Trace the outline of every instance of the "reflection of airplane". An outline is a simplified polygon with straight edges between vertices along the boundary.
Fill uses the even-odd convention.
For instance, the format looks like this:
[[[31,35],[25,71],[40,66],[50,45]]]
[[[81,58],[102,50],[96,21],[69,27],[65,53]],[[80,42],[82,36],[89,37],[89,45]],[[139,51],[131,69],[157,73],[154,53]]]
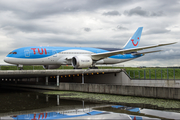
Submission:
[[[138,51],[151,48],[173,44],[175,43],[162,44],[149,46],[139,47],[138,46],[139,44],[142,31],[143,27],[139,27],[132,37],[129,40],[124,46],[123,49],[111,48],[98,48],[78,47],[39,47],[35,46],[29,47],[25,47],[14,50],[8,54],[4,60],[5,62],[18,65],[18,67],[23,67],[23,65],[44,65],[45,70],[46,69],[54,69],[58,68],[62,65],[71,65],[75,68],[93,67],[94,69],[96,64],[112,64],[119,63],[134,59],[142,56],[148,53],[159,52],[160,50],[156,51],[142,52],[136,52]]]
[[[118,113],[102,111],[95,110],[91,111],[88,110],[90,109],[78,109],[73,111],[71,110],[59,112],[50,112],[44,113],[30,114],[26,114],[8,117],[2,117],[2,119],[17,120],[26,120],[24,119],[33,120],[43,120],[62,119],[88,119],[86,120],[93,119],[114,119],[137,120],[150,119],[154,119],[158,120],[156,118],[152,118],[140,116],[129,115],[127,114]],[[86,114],[86,111],[90,111],[88,112]]]
[[[129,107],[120,105],[117,105],[113,106],[110,107],[114,108],[121,109],[133,112],[137,112],[140,113],[140,108]],[[129,115],[129,119],[130,118],[133,120],[141,120],[144,119],[140,116],[137,116]]]
[[[113,108],[122,109],[133,112],[140,112],[140,108],[129,107],[120,105],[116,105],[114,106],[110,106]]]
[[[25,119],[35,120],[44,119],[52,120],[53,119],[62,119],[73,118],[85,116],[94,115],[102,114],[104,112],[98,111],[92,111],[88,113],[86,113],[82,111],[81,113],[75,114],[76,113],[74,110],[74,114],[70,113],[73,111],[66,111],[63,113],[55,112],[41,113],[33,114],[23,115],[13,116],[12,118],[19,120],[20,119],[24,120]]]
[[[112,111],[108,109],[108,106],[105,106],[105,108],[102,107],[100,107],[101,109],[103,108],[103,112],[102,110],[96,110],[88,108],[67,110],[55,112],[45,112],[30,114],[26,114],[6,116],[6,118],[3,114],[3,117],[0,116],[1,119],[4,120],[26,120],[43,120],[62,119],[88,119],[86,120],[93,119],[113,119],[132,120],[150,120],[148,119],[154,120],[167,119],[165,118],[172,119],[174,118],[178,119],[180,114],[178,113],[166,111],[162,111],[150,109],[145,109],[130,107],[119,105],[112,105],[114,106],[109,106],[116,109],[117,109],[117,111],[115,110]],[[127,111],[131,111],[126,113],[126,112],[121,113],[119,110],[119,109]],[[17,114],[17,113],[18,112],[14,113]],[[7,115],[6,112],[5,114]]]

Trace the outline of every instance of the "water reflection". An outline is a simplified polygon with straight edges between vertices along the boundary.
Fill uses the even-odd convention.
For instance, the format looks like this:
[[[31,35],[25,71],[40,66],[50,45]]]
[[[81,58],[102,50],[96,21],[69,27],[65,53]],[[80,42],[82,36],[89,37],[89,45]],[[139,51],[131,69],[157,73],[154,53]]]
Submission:
[[[59,103],[60,95],[57,95],[57,104],[59,107]]]
[[[0,114],[5,113],[20,111],[31,110],[40,109],[44,109],[53,108],[51,107],[58,109],[72,109],[77,107],[81,107],[82,109],[82,101],[65,99],[60,99],[60,95],[45,95],[40,93],[20,91],[16,90],[16,91],[13,90],[8,92],[8,91],[5,90],[4,92],[0,91]],[[93,106],[99,105],[99,103],[88,102],[87,101],[85,106],[84,104],[84,107]]]
[[[35,120],[46,119],[66,119],[64,118],[71,119],[129,119],[133,120],[154,119],[179,119],[180,115],[180,113],[164,111],[134,107],[131,107],[123,105],[110,105],[92,102],[82,100],[76,100],[62,99],[60,95],[46,95],[39,93],[31,92],[17,91],[13,91],[7,92],[7,90],[4,94],[4,92],[0,92],[0,107],[1,105],[0,114],[0,119],[16,119],[14,120],[25,119]]]
[[[46,102],[48,102],[48,95],[46,95]]]
[[[103,113],[104,112],[98,111],[92,111],[88,113],[84,113],[84,111],[82,110],[78,110],[77,115],[76,113],[75,115],[76,111],[72,111],[56,112],[41,113],[33,114],[19,115],[15,116],[3,117],[0,119],[8,119],[6,118],[11,119],[19,120],[23,119],[21,120],[28,119],[35,120],[39,119],[37,120],[42,119],[57,119],[72,118],[79,117],[83,116],[96,115]]]
[[[39,97],[40,96],[36,95],[36,99],[39,99]]]
[[[89,106],[89,108],[85,107],[86,102],[84,101],[83,100],[81,106],[78,107],[73,109],[74,108],[71,108],[68,110],[61,109],[57,110],[53,109],[55,108],[50,108],[49,111],[54,111],[52,112],[46,112],[46,110],[41,110],[41,112],[37,112],[37,110],[35,110],[31,111],[35,113],[30,113],[31,112],[29,111],[22,111],[18,114],[20,115],[13,115],[13,113],[10,114],[12,115],[7,116],[3,116],[1,115],[0,119],[13,119],[17,120],[26,119],[34,120],[49,119],[66,119],[64,118],[73,119],[120,119],[135,120],[154,119],[179,119],[180,113],[168,112],[156,110],[144,109],[132,107],[125,106],[119,105],[105,105],[99,106],[101,105],[93,106]],[[59,98],[59,95],[57,95],[57,98]],[[29,113],[30,114],[23,114],[25,113]]]
[[[43,119],[66,119],[64,118],[73,119],[105,119],[120,119],[135,120],[152,119],[157,119],[159,118],[147,117],[143,116],[131,115],[120,113],[111,112],[96,110],[91,109],[89,112],[89,109],[72,109],[74,110],[69,110],[53,112],[45,112],[30,114],[25,114],[13,116],[1,117],[1,119],[13,119],[17,120],[24,119],[36,120]],[[115,107],[113,106],[112,106],[110,107]]]

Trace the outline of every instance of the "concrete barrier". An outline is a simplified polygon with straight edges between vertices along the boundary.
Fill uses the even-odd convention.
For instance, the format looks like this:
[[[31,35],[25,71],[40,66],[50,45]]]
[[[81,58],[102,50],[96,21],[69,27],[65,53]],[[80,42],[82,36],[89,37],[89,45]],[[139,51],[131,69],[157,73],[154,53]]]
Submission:
[[[36,85],[32,85],[14,84],[2,84],[3,87],[8,86],[20,87],[33,88],[43,89],[56,90],[76,91],[82,92],[93,93],[111,94],[123,95],[132,96],[149,97],[156,98],[173,99],[179,99],[180,101],[180,88],[162,87],[158,87],[140,86],[136,86],[118,85],[100,84],[95,84],[87,83],[83,84],[79,83],[60,83],[60,85],[58,86],[52,86]]]
[[[89,84],[71,83],[61,83],[61,85],[55,89],[58,90],[63,90],[78,91],[83,92],[96,93],[113,94],[126,95],[135,96],[148,97],[157,98],[174,99],[180,99],[180,90],[179,88],[161,87],[157,87],[139,86],[132,86],[116,85],[98,84]]]

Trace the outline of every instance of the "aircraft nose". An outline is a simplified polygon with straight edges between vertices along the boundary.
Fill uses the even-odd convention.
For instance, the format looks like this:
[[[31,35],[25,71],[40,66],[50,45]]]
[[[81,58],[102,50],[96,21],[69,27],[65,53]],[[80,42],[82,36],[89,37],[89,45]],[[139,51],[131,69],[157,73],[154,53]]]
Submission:
[[[5,57],[4,60],[4,62],[8,63],[9,62],[9,58],[7,57]]]

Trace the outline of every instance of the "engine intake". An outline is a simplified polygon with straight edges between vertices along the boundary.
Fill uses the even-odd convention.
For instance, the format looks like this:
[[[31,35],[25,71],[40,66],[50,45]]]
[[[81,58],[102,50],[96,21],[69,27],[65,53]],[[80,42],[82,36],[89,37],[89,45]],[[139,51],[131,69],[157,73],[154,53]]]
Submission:
[[[88,56],[76,56],[74,57],[73,57],[71,62],[73,67],[76,68],[81,68],[90,67],[91,66],[93,62],[91,58]]]

